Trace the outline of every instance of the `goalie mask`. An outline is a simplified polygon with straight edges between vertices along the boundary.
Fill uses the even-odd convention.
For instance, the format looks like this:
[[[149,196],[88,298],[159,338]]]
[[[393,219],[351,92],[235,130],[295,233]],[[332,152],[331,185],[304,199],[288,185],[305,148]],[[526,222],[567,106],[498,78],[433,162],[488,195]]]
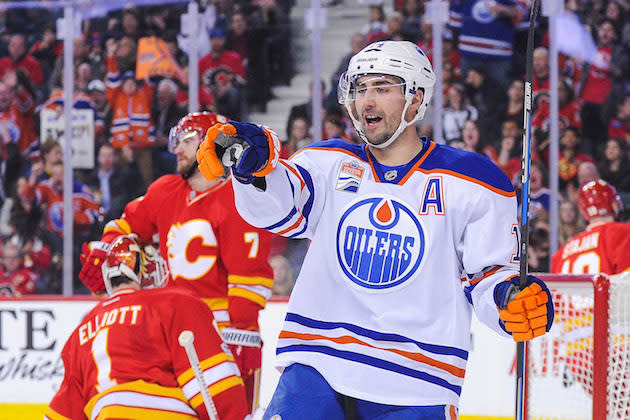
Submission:
[[[423,118],[432,96],[436,78],[429,60],[420,48],[408,41],[379,41],[369,45],[351,58],[347,70],[340,78],[338,88],[338,100],[347,110],[360,137],[367,143],[378,148],[384,148],[388,146],[409,126]],[[357,81],[359,77],[368,75],[381,76],[393,76],[400,82],[388,86],[400,86],[405,102],[401,115],[401,120],[397,129],[388,140],[380,144],[372,144],[368,139],[362,129],[354,104],[357,92]],[[410,121],[405,121],[405,114],[418,90],[423,90],[423,97],[422,102],[415,115]]]
[[[194,138],[199,140],[199,145],[204,140],[207,130],[217,123],[225,123],[229,120],[223,115],[209,112],[196,112],[188,114],[179,120],[179,122],[170,130],[169,135],[168,149],[170,153],[175,153],[175,150],[181,142],[188,141]],[[189,170],[181,174],[184,179],[188,179],[198,167],[196,160]]]
[[[622,207],[621,199],[617,194],[616,189],[605,181],[600,179],[596,181],[592,181],[584,185],[578,192],[578,207],[583,218],[587,221],[595,217],[610,216],[616,215]]]
[[[140,285],[141,288],[145,288],[162,287],[167,282],[169,274],[167,263],[161,256],[156,248],[151,245],[145,244],[134,234],[120,236],[113,242],[101,267],[106,290],[109,295],[113,293],[112,279],[120,276],[130,279]]]

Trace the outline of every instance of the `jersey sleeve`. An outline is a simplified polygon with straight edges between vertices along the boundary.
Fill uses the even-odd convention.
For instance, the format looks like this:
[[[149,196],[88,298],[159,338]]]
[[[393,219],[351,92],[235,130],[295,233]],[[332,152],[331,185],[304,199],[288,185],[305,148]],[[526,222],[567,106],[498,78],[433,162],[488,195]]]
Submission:
[[[268,262],[272,234],[264,230],[252,226],[243,220],[234,210],[229,214],[220,227],[219,252],[227,273],[228,287],[228,309],[231,325],[236,328],[254,330],[258,330],[258,312],[265,307],[267,301],[271,295],[273,280],[273,271]]]
[[[72,351],[73,345],[72,338],[76,335],[73,333],[62,351],[62,358],[65,372],[63,381],[59,389],[55,395],[46,411],[44,420],[76,420],[87,419],[84,410],[84,401],[81,397],[82,394],[79,379],[79,364],[74,362],[72,355]]]
[[[191,296],[181,295],[175,295],[171,307],[176,309],[163,316],[171,320],[165,324],[166,332],[172,353],[173,367],[178,383],[192,406],[202,419],[209,419],[204,404],[201,389],[192,369],[184,348],[179,345],[178,339],[181,332],[189,329],[194,335],[193,343],[199,359],[201,369],[219,416],[223,420],[242,420],[249,411],[246,399],[244,385],[233,357],[219,336],[218,330],[211,311],[202,301]]]
[[[500,326],[498,309],[494,299],[494,289],[497,284],[503,281],[508,281],[519,274],[518,259],[519,239],[516,215],[516,201],[513,191],[509,192],[501,191],[497,192],[482,188],[479,193],[474,195],[476,201],[471,208],[461,241],[458,247],[461,249],[464,274],[464,291],[469,301],[473,304],[477,317],[486,325],[503,336],[508,335]]]
[[[611,272],[616,274],[626,271],[630,271],[630,225],[616,223],[616,228],[608,231],[609,235],[606,235],[606,253],[605,257],[610,259]]]
[[[296,154],[289,160],[281,159],[278,165],[265,179],[267,188],[263,191],[250,184],[242,184],[234,181],[235,200],[237,209],[243,218],[251,224],[277,234],[291,238],[311,238],[315,230],[326,199],[325,190],[320,187],[326,184],[321,171],[314,163],[309,156],[309,151],[305,150]]]
[[[134,233],[146,241],[151,242],[154,234],[158,233],[156,218],[157,211],[164,206],[160,203],[159,190],[154,182],[148,189],[146,194],[129,202],[126,207],[121,218],[113,220],[107,223],[104,229],[102,241],[110,243],[118,236]]]

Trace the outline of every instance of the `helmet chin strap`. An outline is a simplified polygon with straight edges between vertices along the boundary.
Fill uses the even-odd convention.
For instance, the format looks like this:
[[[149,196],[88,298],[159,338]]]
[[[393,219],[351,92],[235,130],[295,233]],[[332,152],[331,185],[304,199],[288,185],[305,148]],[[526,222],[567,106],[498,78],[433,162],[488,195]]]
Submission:
[[[349,105],[345,105],[353,122],[354,126],[362,140],[371,146],[379,149],[383,149],[387,147],[392,144],[403,131],[409,126],[415,123],[418,118],[418,113],[411,121],[407,122],[404,117],[408,108],[411,103],[411,98],[405,102],[404,108],[401,113],[401,120],[399,125],[395,132],[391,135],[389,139],[384,142],[379,144],[375,144],[370,141],[365,134],[360,128],[360,122],[355,118],[353,113],[350,109]]]

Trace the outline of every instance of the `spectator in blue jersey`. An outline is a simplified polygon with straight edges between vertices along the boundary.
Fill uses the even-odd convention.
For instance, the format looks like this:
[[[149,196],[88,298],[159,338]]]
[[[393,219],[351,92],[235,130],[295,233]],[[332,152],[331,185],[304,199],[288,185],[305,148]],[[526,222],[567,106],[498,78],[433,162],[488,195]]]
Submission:
[[[485,73],[498,82],[505,92],[509,84],[512,71],[512,61],[515,32],[515,26],[523,12],[514,0],[500,0],[496,1],[484,0],[453,0],[451,3],[449,24],[455,29],[459,31],[459,50],[461,57],[461,70],[464,75],[472,67],[480,67],[484,69]]]
[[[339,97],[364,145],[334,139],[309,145],[286,160],[279,161],[280,141],[270,128],[234,121],[212,126],[197,153],[200,170],[207,179],[217,179],[226,174],[224,150],[244,152],[231,167],[236,208],[246,221],[287,237],[310,239],[310,244],[289,301],[289,309],[278,340],[276,365],[284,370],[263,419],[423,419],[442,420],[456,418],[470,344],[470,324],[473,309],[480,321],[500,335],[520,342],[546,333],[553,323],[553,304],[547,285],[530,275],[523,290],[519,289],[519,248],[515,194],[511,183],[497,166],[483,156],[437,144],[416,132],[416,121],[423,118],[437,79],[425,53],[410,41],[383,41],[370,44],[352,58],[340,82]]]

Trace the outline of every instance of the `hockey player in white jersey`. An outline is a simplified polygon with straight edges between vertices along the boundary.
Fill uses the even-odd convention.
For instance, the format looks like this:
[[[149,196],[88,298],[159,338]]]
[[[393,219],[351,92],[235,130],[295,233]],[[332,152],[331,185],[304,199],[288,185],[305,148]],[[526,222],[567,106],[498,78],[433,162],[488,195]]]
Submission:
[[[236,205],[245,221],[287,237],[312,239],[289,303],[288,311],[277,345],[277,366],[284,369],[265,416],[267,420],[278,414],[283,419],[455,419],[469,351],[471,313],[474,309],[478,318],[497,333],[520,341],[544,334],[553,324],[553,309],[550,293],[542,281],[530,275],[527,288],[518,290],[519,234],[515,195],[512,185],[502,171],[484,157],[437,144],[416,134],[415,122],[422,118],[432,95],[435,77],[429,60],[417,46],[407,41],[384,41],[369,45],[353,57],[339,87],[339,102],[344,104],[364,145],[352,145],[337,139],[316,143],[297,152],[288,160],[279,160],[279,138],[267,127],[233,121],[211,127],[197,155],[201,170],[208,179],[224,175],[224,165],[232,166]]]

